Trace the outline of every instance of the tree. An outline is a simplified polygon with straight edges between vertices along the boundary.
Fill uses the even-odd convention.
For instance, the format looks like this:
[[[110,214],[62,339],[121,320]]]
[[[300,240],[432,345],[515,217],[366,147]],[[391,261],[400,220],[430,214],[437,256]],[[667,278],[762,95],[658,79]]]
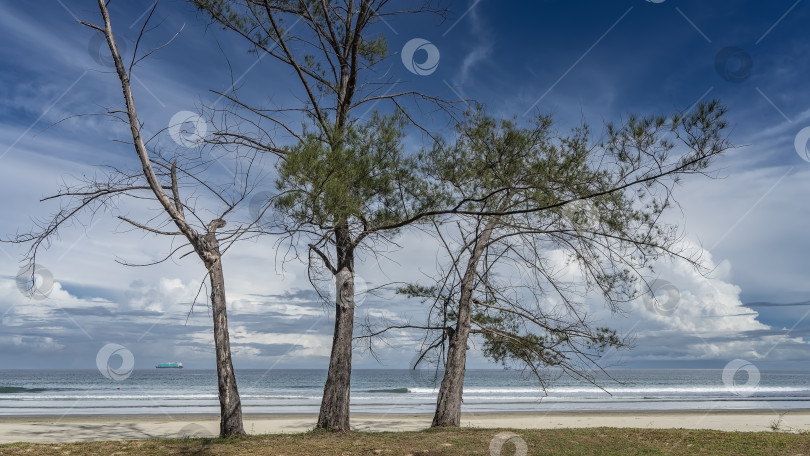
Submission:
[[[297,225],[296,232],[309,238],[310,265],[320,260],[330,275],[334,277],[336,290],[336,329],[334,333],[329,372],[318,424],[322,428],[349,430],[348,413],[352,346],[355,306],[354,280],[356,255],[367,245],[385,241],[387,235],[397,230],[397,226],[413,216],[426,210],[431,200],[425,198],[429,191],[416,172],[416,161],[403,155],[401,142],[403,120],[401,115],[383,116],[375,114],[368,123],[353,123],[346,128],[339,148],[330,147],[319,135],[308,135],[306,140],[290,148],[279,170],[278,188],[284,192],[276,206]]]
[[[100,210],[113,210],[124,199],[152,200],[159,207],[163,217],[157,216],[145,224],[119,214],[120,220],[135,228],[150,234],[185,239],[185,243],[171,251],[164,261],[190,247],[203,263],[210,286],[210,301],[213,323],[219,398],[221,411],[220,436],[227,437],[245,435],[240,399],[231,357],[222,256],[231,244],[250,231],[250,226],[223,230],[227,225],[226,219],[249,195],[254,185],[251,180],[251,167],[255,158],[255,152],[237,157],[237,177],[228,176],[228,183],[220,186],[203,176],[210,163],[197,151],[186,156],[179,151],[171,160],[158,151],[148,152],[142,133],[142,125],[137,112],[130,82],[134,65],[160,48],[134,56],[126,67],[118,47],[105,0],[97,0],[103,22],[101,26],[81,21],[80,23],[103,34],[112,56],[126,106],[125,110],[109,109],[107,115],[128,124],[140,169],[136,171],[126,171],[110,166],[102,176],[85,177],[79,184],[66,184],[59,193],[46,199],[65,201],[51,219],[30,233],[16,236],[13,242],[31,244],[27,258],[33,263],[40,248],[46,247],[58,230],[87,211],[93,214]],[[157,7],[155,1],[136,41],[141,44],[146,29]],[[201,193],[207,193],[215,203],[202,208],[205,199]],[[204,213],[218,214],[206,222]],[[187,197],[181,196],[181,190],[188,190]]]
[[[565,136],[554,134],[550,117],[540,116],[532,127],[520,128],[515,121],[497,121],[476,108],[458,127],[454,145],[441,145],[421,156],[422,172],[431,176],[459,201],[457,215],[436,224],[436,233],[449,254],[449,264],[439,280],[427,286],[415,284],[400,289],[401,293],[433,303],[425,352],[438,349],[445,365],[432,426],[459,426],[467,353],[471,337],[481,342],[485,357],[505,365],[517,364],[531,371],[544,387],[543,369],[550,366],[597,385],[593,372],[602,370],[598,358],[605,350],[625,348],[628,341],[588,317],[584,301],[594,290],[612,312],[647,289],[634,285],[647,277],[653,261],[661,257],[678,257],[700,269],[699,256],[678,248],[679,235],[676,226],[664,223],[660,216],[675,203],[671,194],[682,176],[706,173],[711,161],[731,147],[723,136],[725,108],[716,101],[698,105],[693,112],[666,117],[631,117],[620,126],[607,125],[604,141],[593,143],[586,125]],[[561,266],[547,257],[554,250],[565,252],[567,264],[578,268],[582,282],[566,282],[561,276]]]
[[[194,4],[219,24],[246,39],[255,51],[272,57],[293,70],[306,100],[301,107],[263,107],[241,100],[237,94],[221,94],[254,118],[254,132],[227,128],[216,135],[221,141],[249,145],[260,151],[277,153],[282,156],[277,183],[280,194],[273,209],[284,213],[290,239],[308,237],[306,257],[311,277],[323,269],[336,282],[335,325],[328,372],[317,427],[341,431],[350,430],[349,411],[354,308],[355,255],[359,248],[374,246],[370,239],[380,239],[418,220],[435,203],[428,187],[414,178],[415,163],[403,155],[401,144],[405,123],[427,132],[418,119],[408,114],[404,101],[428,102],[441,109],[449,109],[450,103],[416,91],[399,91],[386,72],[376,73],[375,68],[389,55],[385,36],[371,34],[369,26],[386,17],[405,13],[442,12],[423,1],[411,10],[388,11],[389,0],[238,0],[194,0]],[[359,108],[371,110],[380,101],[389,102],[393,110],[385,114],[374,113],[368,121],[353,113]],[[288,135],[293,145],[285,146],[267,140],[266,128],[276,128]],[[297,123],[304,123],[302,128],[293,127]]]

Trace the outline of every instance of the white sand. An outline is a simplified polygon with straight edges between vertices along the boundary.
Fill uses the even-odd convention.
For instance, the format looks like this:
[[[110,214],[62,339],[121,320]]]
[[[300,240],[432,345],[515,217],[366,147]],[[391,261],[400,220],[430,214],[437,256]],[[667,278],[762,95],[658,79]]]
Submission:
[[[136,439],[191,436],[212,437],[218,435],[219,417],[208,415],[160,416],[156,415],[134,416],[113,416],[23,417],[0,417],[0,443],[25,442],[52,443],[78,441]],[[533,429],[603,427],[711,429],[726,431],[771,431],[771,424],[780,419],[778,412],[678,412],[564,413],[465,414],[461,426],[489,428]],[[354,414],[352,418],[352,428],[357,431],[404,431],[426,429],[430,424],[432,416],[399,414],[379,415]],[[312,429],[317,416],[305,415],[264,415],[245,417],[245,429],[249,434],[296,433]],[[792,411],[781,418],[780,429],[787,431],[810,430],[810,411]]]

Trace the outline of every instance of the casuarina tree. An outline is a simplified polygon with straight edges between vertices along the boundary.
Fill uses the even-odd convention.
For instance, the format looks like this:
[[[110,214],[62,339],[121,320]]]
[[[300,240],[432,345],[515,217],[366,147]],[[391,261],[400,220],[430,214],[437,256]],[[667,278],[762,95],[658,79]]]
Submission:
[[[298,84],[303,102],[292,106],[260,106],[254,100],[247,101],[234,94],[221,94],[246,116],[252,116],[252,131],[226,126],[216,134],[219,141],[250,145],[257,150],[280,154],[278,194],[271,204],[291,239],[308,238],[306,258],[311,272],[324,269],[335,283],[335,325],[328,372],[317,427],[336,430],[350,430],[349,412],[352,346],[354,326],[355,254],[359,248],[372,246],[368,239],[395,231],[419,219],[417,215],[432,205],[427,187],[414,179],[414,163],[401,150],[406,125],[427,134],[423,118],[411,115],[407,107],[425,103],[446,110],[451,104],[417,91],[403,91],[378,67],[390,54],[385,36],[372,32],[372,26],[395,15],[421,12],[442,13],[424,1],[398,11],[389,0],[193,0],[194,4],[217,23],[244,38],[256,53],[272,57],[290,70]],[[268,131],[277,131],[288,139],[287,145],[275,138]]]
[[[586,125],[565,136],[554,132],[551,117],[539,116],[533,125],[523,127],[513,120],[495,120],[476,108],[457,128],[456,139],[427,151],[420,157],[421,170],[459,202],[451,216],[437,217],[436,233],[449,258],[438,281],[404,287],[399,292],[431,303],[430,321],[420,329],[429,329],[425,351],[438,351],[444,370],[432,426],[459,426],[467,353],[472,341],[480,342],[484,356],[494,361],[526,368],[544,383],[543,368],[551,367],[595,384],[601,355],[607,350],[624,348],[627,341],[588,316],[587,298],[601,300],[610,311],[620,310],[622,304],[649,290],[646,281],[652,263],[661,257],[680,258],[700,269],[699,255],[680,248],[678,228],[663,221],[664,211],[673,205],[673,190],[683,176],[707,173],[711,162],[730,147],[723,134],[725,108],[717,102],[699,104],[692,112],[665,117],[631,117],[621,125],[607,125],[602,140],[593,140]],[[578,272],[572,281],[572,269]]]

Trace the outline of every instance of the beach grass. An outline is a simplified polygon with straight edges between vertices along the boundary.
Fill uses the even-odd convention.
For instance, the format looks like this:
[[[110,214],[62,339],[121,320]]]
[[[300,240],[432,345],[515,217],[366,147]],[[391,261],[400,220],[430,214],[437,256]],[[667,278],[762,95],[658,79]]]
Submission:
[[[20,443],[0,446],[0,456],[19,455],[37,456],[46,455],[254,455],[371,456],[375,455],[454,456],[492,455],[490,445],[502,442],[500,456],[512,456],[521,443],[525,443],[526,455],[786,455],[810,455],[810,433],[763,432],[751,433],[702,430],[666,429],[662,430],[613,428],[526,430],[457,428],[459,429],[434,429],[416,432],[332,433],[317,431],[299,434],[284,434],[253,436],[236,439],[160,439],[59,444],[42,444]],[[505,432],[519,436],[518,440]]]

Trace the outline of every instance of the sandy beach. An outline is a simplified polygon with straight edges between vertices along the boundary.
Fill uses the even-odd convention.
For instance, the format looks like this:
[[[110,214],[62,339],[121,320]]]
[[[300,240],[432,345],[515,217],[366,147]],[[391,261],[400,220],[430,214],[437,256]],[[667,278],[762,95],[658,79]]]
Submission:
[[[214,437],[218,432],[218,416],[208,415],[159,416],[141,415],[135,416],[108,415],[102,416],[30,417],[0,417],[0,443],[26,442],[47,443],[110,440],[124,440],[171,437]],[[461,426],[488,428],[535,429],[601,427],[712,429],[726,431],[771,431],[771,426],[780,419],[780,412],[734,411],[709,411],[705,412],[654,412],[550,413],[546,414],[526,413],[465,414]],[[429,427],[432,417],[428,415],[391,414],[387,415],[353,414],[352,426],[355,431],[415,431]],[[311,429],[317,417],[313,415],[246,415],[245,428],[249,434],[298,433]],[[787,431],[810,430],[810,411],[791,411],[781,417],[780,430]]]

